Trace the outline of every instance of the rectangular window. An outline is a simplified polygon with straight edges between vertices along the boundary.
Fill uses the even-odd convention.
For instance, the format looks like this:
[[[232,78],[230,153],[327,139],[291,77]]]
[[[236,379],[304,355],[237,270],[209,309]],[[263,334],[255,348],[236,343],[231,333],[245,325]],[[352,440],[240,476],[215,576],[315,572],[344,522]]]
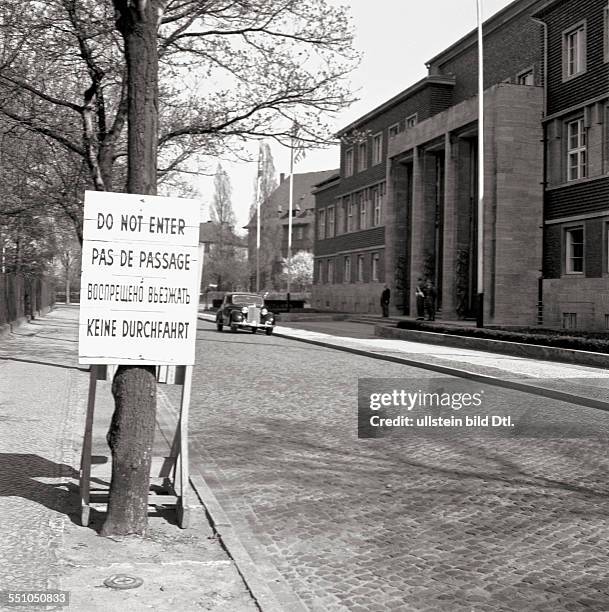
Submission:
[[[351,257],[347,255],[344,259],[343,278],[343,282],[346,283],[351,282]]]
[[[382,223],[383,194],[384,190],[384,185],[379,185],[371,189],[372,195],[373,217],[373,226],[380,226]]]
[[[317,284],[323,284],[323,263],[320,259],[317,263]]]
[[[367,166],[367,144],[364,142],[358,145],[358,172],[366,170]]]
[[[577,329],[577,313],[568,313],[563,313],[562,324],[563,329]]]
[[[392,125],[388,128],[388,135],[389,139],[391,139],[397,136],[397,135],[400,131],[400,125],[401,124],[397,123]]]
[[[302,226],[297,226],[295,230],[295,237],[297,240],[301,240],[303,239],[304,229]]]
[[[341,200],[337,205],[336,233],[337,235],[345,232],[345,211],[344,204]]]
[[[357,278],[358,282],[363,283],[364,281],[364,255],[359,254],[361,255],[358,255],[357,264]]]
[[[604,8],[604,31],[603,35],[604,45],[604,61],[609,63],[609,3],[608,6]]]
[[[567,180],[570,181],[586,177],[587,173],[587,145],[586,130],[583,118],[567,123]]]
[[[532,68],[519,74],[517,78],[517,83],[520,85],[525,85],[530,86],[534,85],[534,72]]]
[[[327,237],[330,238],[335,235],[335,211],[334,206],[330,206],[327,210],[327,217],[326,221],[327,225]]]
[[[380,255],[377,253],[373,253],[372,258],[372,264],[371,277],[373,282],[378,282],[379,280],[379,265]]]
[[[351,232],[355,231],[356,213],[356,203],[352,197],[347,197],[347,232]]]
[[[412,115],[411,115],[406,118],[405,123],[406,128],[411,128],[415,126],[416,125],[418,121],[418,117],[416,113]]]
[[[609,273],[609,223],[605,223],[605,272]]]
[[[318,211],[317,239],[325,239],[326,226],[325,225],[325,209],[323,209]]]
[[[566,259],[565,264],[565,271],[569,274],[582,274],[584,270],[584,231],[583,227],[575,227],[573,228],[568,228],[565,232],[566,243],[565,246]]]
[[[372,137],[372,165],[375,165],[381,163],[383,158],[382,153],[383,145],[382,132],[379,132]]]
[[[564,33],[563,38],[563,78],[568,79],[586,71],[586,24],[582,23]]]
[[[344,161],[345,165],[344,169],[344,173],[346,177],[353,175],[353,149],[351,148],[345,151],[345,159]]]
[[[334,262],[332,259],[328,259],[327,262],[327,283],[332,284],[334,283]]]
[[[359,226],[360,230],[367,228],[367,210],[368,208],[367,193],[365,189],[364,191],[360,192],[360,221]]]

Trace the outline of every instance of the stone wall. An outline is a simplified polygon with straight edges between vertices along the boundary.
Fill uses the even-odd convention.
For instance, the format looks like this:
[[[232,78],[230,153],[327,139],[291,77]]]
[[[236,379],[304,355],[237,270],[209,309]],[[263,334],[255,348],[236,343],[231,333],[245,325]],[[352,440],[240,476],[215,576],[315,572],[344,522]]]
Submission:
[[[585,330],[604,331],[608,329],[609,321],[609,279],[588,278],[572,276],[559,279],[544,279],[543,284],[543,327],[563,328],[563,317],[565,313],[574,313],[576,317],[576,329]]]
[[[381,314],[380,297],[384,287],[384,283],[378,282],[356,283],[314,285],[312,293],[312,306],[319,309],[343,312]],[[395,310],[392,297],[392,311]]]

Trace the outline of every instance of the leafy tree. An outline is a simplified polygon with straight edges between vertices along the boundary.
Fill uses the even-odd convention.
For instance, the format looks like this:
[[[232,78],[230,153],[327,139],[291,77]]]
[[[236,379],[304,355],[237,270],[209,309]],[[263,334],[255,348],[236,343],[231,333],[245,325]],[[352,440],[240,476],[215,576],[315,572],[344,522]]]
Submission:
[[[2,249],[2,263],[5,273],[20,274],[30,277],[41,277],[48,271],[55,252],[55,244],[51,222],[46,218],[38,214],[24,214],[9,219],[0,225],[0,245]]]
[[[329,116],[351,102],[345,78],[358,59],[352,48],[352,35],[345,9],[329,6],[325,0],[236,0],[228,3],[217,0],[134,0],[125,6],[142,15],[151,6],[157,11],[154,35],[155,53],[154,78],[160,85],[154,106],[157,143],[154,160],[160,182],[178,172],[195,173],[206,164],[202,156],[243,155],[246,138],[272,138],[289,146],[292,120],[298,118],[301,144],[310,145],[329,142]],[[43,138],[42,143],[59,145],[86,165],[92,187],[102,190],[125,189],[126,172],[128,99],[140,90],[144,98],[151,92],[142,79],[138,84],[126,58],[121,26],[115,27],[116,14],[121,24],[127,20],[119,2],[99,2],[92,0],[6,0],[0,7],[0,115]]]
[[[209,245],[209,249],[205,256],[203,267],[202,288],[212,284],[216,285],[218,291],[246,290],[248,285],[248,264],[245,246],[242,243],[242,239],[235,234],[231,228],[224,225],[214,224],[209,224],[213,242]]]
[[[68,218],[65,211],[69,209],[69,197],[66,192],[60,193],[63,187],[56,172],[59,167],[52,163],[48,163],[40,149],[38,139],[17,126],[8,125],[0,119],[0,207],[0,241],[3,251],[2,263],[5,271],[30,277],[41,277],[48,271],[57,246],[55,229],[58,223],[64,223]]]
[[[114,0],[110,3],[91,0],[6,0],[0,7],[0,114],[20,127],[60,147],[86,164],[90,183],[97,190],[125,189],[129,193],[156,194],[159,178],[186,168],[193,157],[201,154],[217,156],[233,150],[248,137],[272,138],[289,146],[291,122],[295,116],[306,129],[300,137],[309,145],[327,141],[330,132],[320,114],[338,111],[351,101],[344,80],[356,60],[351,48],[352,39],[344,9],[333,8],[323,0],[233,0]],[[109,505],[102,535],[144,533],[147,523],[147,500],[156,407],[155,367],[151,366],[120,366],[111,385],[116,404],[108,436],[113,458]]]
[[[300,291],[305,291],[312,285],[314,268],[314,258],[312,253],[305,251],[299,251],[290,258],[282,258],[283,271],[281,275],[281,280],[286,283],[289,275],[291,286]]]

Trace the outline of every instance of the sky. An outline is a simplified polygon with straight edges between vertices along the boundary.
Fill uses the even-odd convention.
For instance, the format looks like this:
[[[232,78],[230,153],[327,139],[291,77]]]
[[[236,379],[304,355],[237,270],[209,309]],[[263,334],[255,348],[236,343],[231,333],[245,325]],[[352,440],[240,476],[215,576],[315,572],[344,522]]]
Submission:
[[[351,0],[348,4],[353,21],[355,34],[354,46],[363,56],[360,65],[351,75],[351,88],[359,100],[340,113],[334,122],[336,132],[424,77],[427,73],[425,62],[476,28],[476,0]],[[255,162],[222,163],[230,178],[232,189],[232,201],[239,228],[247,223],[248,211],[254,195]],[[339,149],[337,145],[326,150],[308,151],[306,157],[295,166],[294,172],[298,173],[339,168]],[[213,177],[204,177],[196,186],[202,197],[202,221],[209,219],[209,205],[213,196]],[[270,142],[277,174],[283,172],[288,176],[290,159],[289,149]],[[483,21],[509,4],[513,0],[481,0]],[[259,146],[252,142],[251,149],[254,157]],[[330,4],[345,5],[341,0],[328,0]]]

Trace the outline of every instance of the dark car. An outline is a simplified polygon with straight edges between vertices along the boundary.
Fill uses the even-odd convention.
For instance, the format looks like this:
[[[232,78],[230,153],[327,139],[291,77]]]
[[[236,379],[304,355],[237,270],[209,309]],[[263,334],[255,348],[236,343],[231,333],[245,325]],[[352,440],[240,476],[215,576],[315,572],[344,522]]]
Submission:
[[[256,294],[238,292],[225,294],[222,304],[218,310],[216,316],[216,325],[218,331],[222,331],[224,326],[228,326],[234,332],[241,328],[251,330],[254,334],[259,329],[264,329],[267,335],[271,335],[273,331],[275,323],[275,316],[265,307],[263,298]]]

